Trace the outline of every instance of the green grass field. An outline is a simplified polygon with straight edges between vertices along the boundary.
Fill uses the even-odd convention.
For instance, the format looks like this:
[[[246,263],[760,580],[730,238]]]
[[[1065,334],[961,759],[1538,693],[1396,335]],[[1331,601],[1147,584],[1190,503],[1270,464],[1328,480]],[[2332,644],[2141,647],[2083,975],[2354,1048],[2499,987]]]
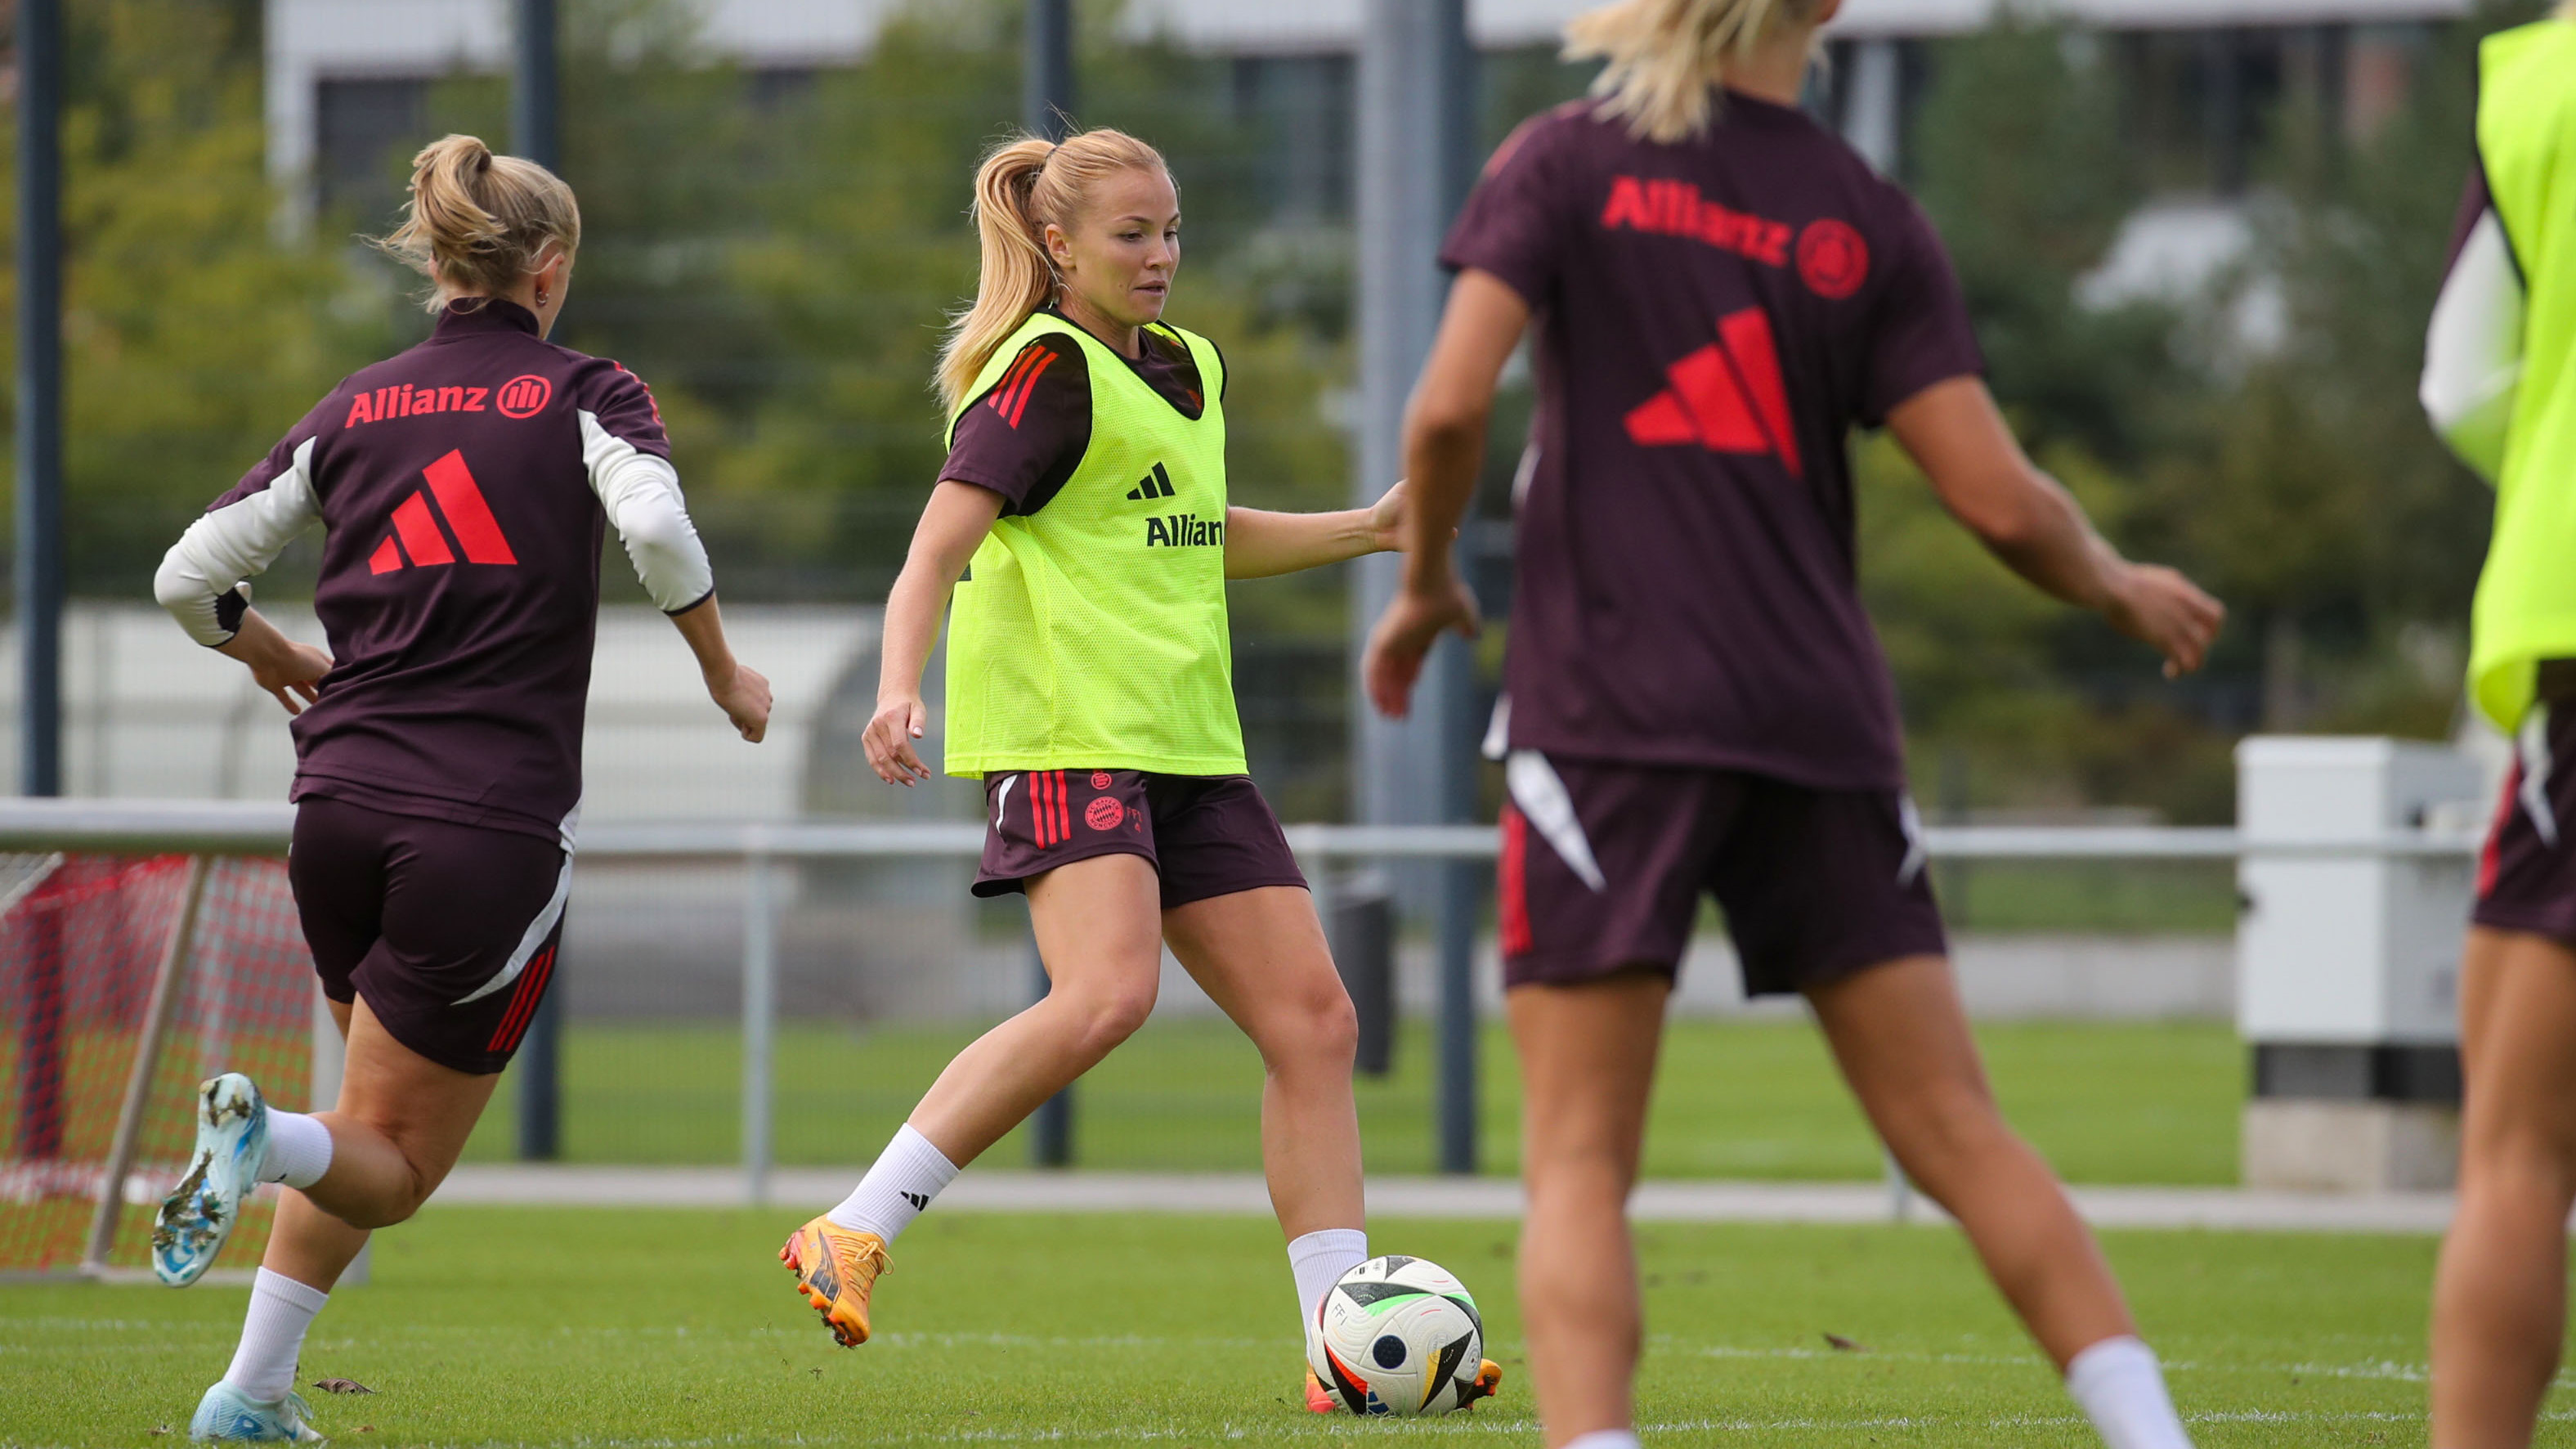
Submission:
[[[378,1241],[374,1282],[339,1294],[308,1342],[299,1378],[352,1377],[378,1391],[367,1397],[312,1396],[324,1430],[350,1444],[1156,1443],[1535,1445],[1511,1283],[1509,1223],[1378,1222],[1375,1245],[1430,1255],[1464,1275],[1486,1309],[1490,1351],[1509,1372],[1505,1398],[1467,1418],[1411,1423],[1313,1419],[1293,1405],[1300,1359],[1276,1228],[1254,1218],[933,1214],[907,1235],[878,1299],[879,1340],[854,1352],[834,1349],[771,1256],[796,1213],[435,1208]],[[1649,1444],[2077,1446],[2096,1442],[1981,1279],[1960,1238],[1941,1227],[1651,1227],[1642,1231],[1652,1338],[1639,1398]],[[2202,1446],[2421,1445],[2424,1294],[2435,1245],[2429,1238],[2123,1233],[2106,1240]],[[168,1441],[228,1358],[245,1291],[59,1285],[0,1289],[0,1445],[139,1445]],[[2576,1445],[2576,1425],[2558,1419],[2541,1442]],[[1830,1350],[1826,1332],[1858,1340],[1865,1352]]]
[[[2012,1119],[2072,1181],[2223,1185],[2235,1181],[2244,1051],[2226,1023],[1993,1023],[1978,1031],[1999,1094]],[[1867,1179],[1881,1171],[1877,1145],[1835,1074],[1816,1030],[1803,1020],[1677,1020],[1666,1035],[1646,1175],[1791,1180]],[[1260,1062],[1248,1041],[1220,1020],[1155,1022],[1085,1078],[1076,1091],[1077,1162],[1090,1168],[1257,1171]],[[738,1160],[739,1044],[731,1025],[576,1025],[566,1034],[565,1150],[573,1161],[717,1164]],[[783,1028],[777,1058],[777,1154],[785,1164],[843,1165],[870,1159],[972,1028]],[[1369,1163],[1380,1173],[1431,1169],[1431,1041],[1417,1024],[1399,1042],[1396,1071],[1384,1080],[1361,1079],[1359,1097]],[[1485,1170],[1517,1171],[1518,1084],[1508,1043],[1497,1027],[1482,1042]],[[514,1150],[513,1093],[506,1082],[468,1150],[468,1160],[502,1160]],[[988,1160],[1025,1163],[1026,1145],[1014,1134]]]

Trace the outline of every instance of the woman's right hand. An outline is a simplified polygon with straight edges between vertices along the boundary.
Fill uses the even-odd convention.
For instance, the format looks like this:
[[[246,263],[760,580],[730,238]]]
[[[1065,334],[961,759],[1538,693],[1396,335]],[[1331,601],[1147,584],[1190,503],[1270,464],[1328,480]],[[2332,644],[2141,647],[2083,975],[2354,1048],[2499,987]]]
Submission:
[[[719,673],[707,676],[706,681],[710,697],[723,711],[744,740],[754,743],[763,741],[773,708],[772,690],[768,679],[748,666],[735,663]]]
[[[923,738],[927,723],[927,709],[919,694],[883,696],[863,735],[863,746],[868,763],[880,779],[888,783],[909,786],[930,780],[933,776],[918,755],[913,742]]]
[[[2157,565],[2122,563],[2101,610],[2113,627],[2163,654],[2166,678],[2176,678],[2199,669],[2225,618],[2225,607],[2177,570]]]
[[[272,694],[291,716],[300,714],[304,706],[317,701],[319,683],[331,670],[333,662],[328,654],[313,645],[281,640],[282,648],[251,663],[252,676],[257,686]]]

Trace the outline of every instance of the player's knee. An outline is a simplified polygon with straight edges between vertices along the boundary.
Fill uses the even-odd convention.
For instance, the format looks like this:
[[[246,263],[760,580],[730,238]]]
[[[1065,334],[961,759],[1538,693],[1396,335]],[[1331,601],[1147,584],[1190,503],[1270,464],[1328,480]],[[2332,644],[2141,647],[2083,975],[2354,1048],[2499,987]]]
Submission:
[[[1328,1070],[1346,1077],[1355,1061],[1358,1042],[1357,1014],[1347,994],[1336,986],[1327,993],[1320,992],[1300,1002],[1286,1015],[1285,1030],[1274,1033],[1276,1040],[1263,1045],[1274,1070],[1291,1063]]]
[[[2463,1135],[2460,1172],[2463,1188],[2480,1188],[2517,1194],[2549,1194],[2562,1201],[2576,1196],[2576,1142],[2549,1124],[2509,1115],[2503,1119],[2475,1122]]]
[[[1095,1053],[1104,1053],[1132,1036],[1149,1018],[1156,1002],[1157,984],[1151,977],[1135,982],[1124,982],[1083,993],[1075,1002],[1082,1039]]]
[[[1991,1096],[1980,1084],[1961,1082],[1943,1082],[1907,1095],[1904,1101],[1887,1106],[1879,1115],[1890,1146],[1918,1177],[1949,1167],[1966,1168],[1993,1151],[2009,1149],[2015,1141]]]

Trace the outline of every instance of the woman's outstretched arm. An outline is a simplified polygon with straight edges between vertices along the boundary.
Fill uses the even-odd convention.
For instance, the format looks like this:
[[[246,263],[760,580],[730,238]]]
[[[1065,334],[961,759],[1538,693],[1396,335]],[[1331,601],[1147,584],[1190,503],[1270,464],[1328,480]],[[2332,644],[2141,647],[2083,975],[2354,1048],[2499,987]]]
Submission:
[[[919,521],[903,567],[889,595],[884,616],[878,706],[863,735],[863,747],[871,768],[886,782],[909,785],[930,779],[933,773],[919,758],[913,742],[923,737],[928,721],[919,685],[954,586],[1001,511],[1004,497],[989,488],[945,479],[936,486]]]
[[[1225,574],[1230,579],[1269,577],[1322,566],[1400,547],[1407,486],[1399,480],[1370,508],[1314,513],[1285,513],[1234,507],[1226,513]]]
[[[2199,668],[2224,618],[2224,607],[2175,569],[2130,562],[2096,532],[2071,494],[2029,460],[1979,379],[1963,375],[1927,387],[1890,411],[1887,426],[1926,474],[1948,510],[2010,568],[2051,596],[2103,615],[2116,629],[2158,650],[2169,678]]]

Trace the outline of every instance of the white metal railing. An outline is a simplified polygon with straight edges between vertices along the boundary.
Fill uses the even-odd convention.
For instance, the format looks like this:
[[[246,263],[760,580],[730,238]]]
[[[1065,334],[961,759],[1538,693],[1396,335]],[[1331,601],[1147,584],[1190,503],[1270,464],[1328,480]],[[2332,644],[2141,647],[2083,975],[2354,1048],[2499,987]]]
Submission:
[[[1922,833],[1930,857],[1943,860],[2238,859],[2251,856],[2334,858],[2442,858],[2473,854],[2483,841],[2481,834],[2443,830],[2396,831],[2376,836],[2250,837],[2231,827],[2101,826],[1929,826]],[[294,806],[265,802],[0,798],[0,851],[70,850],[94,853],[282,855],[292,832]],[[585,859],[631,861],[773,858],[972,857],[980,853],[984,830],[978,822],[800,821],[792,822],[592,823],[581,831],[580,852]],[[1319,859],[1493,859],[1499,847],[1489,826],[1356,826],[1305,824],[1285,827],[1290,846],[1301,856]]]
[[[984,844],[981,822],[799,822],[592,823],[581,832],[580,855],[595,862],[739,862],[744,869],[742,1163],[752,1201],[764,1201],[773,1159],[773,1069],[778,963],[778,862],[831,859],[974,859]],[[1962,826],[1925,828],[1924,846],[1934,860],[2240,860],[2248,858],[2459,858],[2476,852],[2481,836],[2450,830],[2401,831],[2366,837],[2253,839],[2230,827]],[[60,851],[111,854],[283,855],[289,843],[295,808],[281,803],[5,798],[0,798],[0,852]],[[1347,826],[1308,824],[1285,828],[1292,850],[1311,862],[1396,859],[1486,862],[1498,855],[1497,833],[1488,826]],[[1898,1213],[1903,1213],[1903,1180],[1890,1177]],[[1444,1003],[1470,1002],[1464,992],[1443,992]],[[1470,1022],[1443,1025],[1472,1034]]]

